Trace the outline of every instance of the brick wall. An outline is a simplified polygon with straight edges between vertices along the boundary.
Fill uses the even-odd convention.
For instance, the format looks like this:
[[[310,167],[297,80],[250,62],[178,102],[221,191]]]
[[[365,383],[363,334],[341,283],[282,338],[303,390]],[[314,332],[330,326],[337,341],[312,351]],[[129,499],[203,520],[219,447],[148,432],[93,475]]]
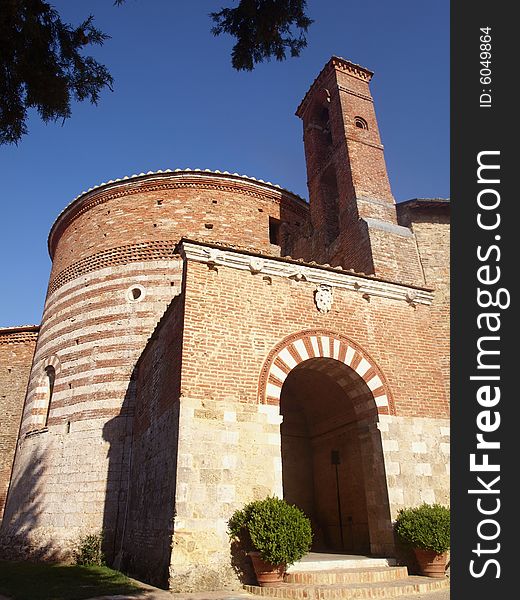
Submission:
[[[51,230],[49,241],[53,264],[48,293],[30,377],[21,428],[20,449],[14,469],[13,485],[7,505],[3,534],[10,535],[38,519],[38,527],[32,527],[24,546],[38,548],[47,556],[66,555],[72,543],[84,531],[105,528],[109,557],[116,554],[122,510],[126,510],[126,489],[120,482],[128,480],[134,389],[131,377],[136,363],[166,307],[180,291],[182,261],[173,252],[181,236],[187,234],[239,245],[257,246],[270,255],[290,251],[296,234],[306,226],[308,208],[303,200],[275,186],[235,175],[200,172],[176,172],[139,176],[129,181],[113,182],[82,195],[66,208]],[[37,507],[24,500],[29,485],[41,491]],[[45,368],[53,366],[57,376],[50,401]],[[277,240],[270,239],[270,218],[281,222]],[[66,497],[67,511],[61,509]],[[89,480],[82,481],[86,469]]]
[[[32,360],[38,333],[38,327],[16,327],[12,328],[0,329],[0,472],[0,523],[3,515],[5,501],[10,479],[16,444]]]
[[[296,113],[302,119],[309,190],[312,230],[308,233],[306,243],[312,250],[313,260],[406,283],[421,285],[424,281],[414,241],[410,231],[398,226],[395,203],[391,190],[372,97],[368,86],[373,73],[341,58],[333,57],[324,67],[305,96]]]
[[[323,330],[345,335],[362,347],[384,374],[393,398],[393,407],[388,419],[399,419],[406,424],[391,438],[410,445],[410,455],[405,462],[413,462],[412,443],[419,443],[423,462],[437,462],[435,435],[421,437],[414,423],[416,419],[446,420],[449,408],[431,326],[431,306],[409,305],[402,300],[374,297],[366,299],[354,291],[335,290],[332,310],[326,314],[319,313],[314,303],[315,284],[278,277],[269,277],[219,265],[213,267],[188,260],[185,285],[186,293],[178,450],[179,464],[176,488],[176,511],[173,541],[171,585],[182,590],[204,587],[204,582],[221,582],[229,565],[229,541],[226,534],[226,522],[233,510],[249,500],[274,493],[282,494],[282,449],[280,444],[279,407],[261,404],[260,382],[263,367],[270,350],[285,337],[304,329]],[[402,490],[407,468],[394,475],[390,482],[384,474],[385,450],[375,422],[356,450],[354,438],[344,438],[345,452],[361,452],[368,474],[366,491],[369,503],[384,505],[392,492],[392,511],[398,505],[396,489]],[[427,472],[419,484],[415,473],[414,485],[446,491],[445,457],[440,465],[443,474]],[[371,549],[390,552],[391,523],[388,511],[386,529],[372,534]],[[357,531],[362,536],[363,508],[350,503],[351,514],[355,516]],[[338,538],[337,525],[330,523],[329,537]]]
[[[182,356],[183,296],[179,295],[172,302],[138,362],[135,372],[136,399],[132,441],[132,457],[128,490],[128,505],[125,509],[126,518],[118,533],[117,548],[122,549],[121,564],[125,571],[157,586],[165,587],[168,583],[173,526],[177,472],[177,456],[179,432],[179,403],[181,362]]]
[[[62,285],[48,296],[30,376],[18,450],[13,470],[13,482],[7,501],[2,533],[6,537],[27,530],[22,546],[51,558],[66,558],[73,543],[83,534],[105,529],[107,555],[112,558],[117,551],[115,540],[126,498],[129,465],[134,393],[132,371],[146,343],[169,303],[180,291],[182,261],[171,257],[167,260],[133,262],[93,270]],[[56,378],[47,421],[45,366],[50,363],[56,366]],[[132,289],[141,292],[138,298],[133,298]],[[39,491],[29,496],[28,489]]]
[[[174,173],[140,176],[134,180],[106,185],[85,194],[70,205],[55,222],[49,237],[49,246],[53,264],[51,276],[51,289],[55,280],[71,270],[78,276],[92,268],[147,258],[139,254],[142,249],[157,253],[159,258],[183,236],[211,241],[253,247],[272,254],[290,254],[293,240],[307,222],[308,206],[302,199],[274,186],[243,178],[220,174],[200,172]],[[269,217],[284,221],[283,249],[269,242]]]
[[[398,205],[399,219],[407,226],[411,228],[414,234],[426,284],[434,289],[434,302],[432,306],[432,326],[439,344],[440,364],[443,375],[447,398],[450,393],[450,209],[449,202],[443,201],[424,201],[412,201],[403,203]]]
[[[187,275],[186,324],[182,392],[188,395],[204,393],[208,398],[219,397],[225,389],[235,398],[245,402],[256,401],[259,372],[269,350],[285,336],[304,329],[323,328],[348,336],[368,352],[383,371],[395,395],[396,415],[446,417],[448,409],[436,351],[437,341],[432,335],[430,324],[431,307],[419,305],[414,307],[391,299],[371,297],[368,301],[358,294],[340,290],[335,291],[333,309],[325,315],[318,312],[314,303],[315,284],[275,278],[270,281],[260,274],[247,276],[241,271],[225,268],[213,271],[203,264],[191,263]],[[205,352],[201,370],[200,353],[203,348]]]

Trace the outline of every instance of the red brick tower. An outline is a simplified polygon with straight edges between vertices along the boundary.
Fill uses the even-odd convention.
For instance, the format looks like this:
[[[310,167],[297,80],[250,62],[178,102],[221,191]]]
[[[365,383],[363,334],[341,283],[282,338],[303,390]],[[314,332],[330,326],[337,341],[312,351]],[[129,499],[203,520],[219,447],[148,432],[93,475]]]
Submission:
[[[341,58],[332,57],[312,84],[296,112],[303,122],[304,136],[313,237],[312,245],[316,256],[315,260],[389,278],[418,283],[423,281],[410,229],[398,226],[394,199],[391,191],[372,98],[369,87],[373,72]]]

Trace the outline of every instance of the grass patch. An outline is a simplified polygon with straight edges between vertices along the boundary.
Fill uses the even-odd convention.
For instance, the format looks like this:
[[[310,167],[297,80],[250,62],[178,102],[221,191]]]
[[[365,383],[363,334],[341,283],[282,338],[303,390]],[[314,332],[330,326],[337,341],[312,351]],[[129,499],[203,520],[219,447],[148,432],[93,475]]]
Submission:
[[[138,596],[143,590],[124,575],[107,567],[94,567],[38,563],[0,561],[0,594],[6,595],[14,600],[79,600],[106,595],[129,594]]]

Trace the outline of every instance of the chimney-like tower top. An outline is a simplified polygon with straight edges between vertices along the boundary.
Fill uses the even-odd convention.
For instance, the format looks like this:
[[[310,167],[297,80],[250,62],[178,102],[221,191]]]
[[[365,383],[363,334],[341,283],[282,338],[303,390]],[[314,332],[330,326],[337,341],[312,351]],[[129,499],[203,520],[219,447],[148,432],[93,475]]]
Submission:
[[[309,100],[315,87],[321,86],[333,70],[341,71],[364,82],[369,83],[374,73],[368,69],[341,57],[336,56],[332,56],[315,79],[297,109],[295,114],[301,119],[309,103]]]

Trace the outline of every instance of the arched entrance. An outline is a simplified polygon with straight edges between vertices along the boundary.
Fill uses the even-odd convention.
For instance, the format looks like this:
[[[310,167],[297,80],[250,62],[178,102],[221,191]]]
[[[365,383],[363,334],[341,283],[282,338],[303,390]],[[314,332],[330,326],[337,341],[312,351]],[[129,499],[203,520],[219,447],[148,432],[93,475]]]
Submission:
[[[391,397],[383,376],[373,360],[356,345],[342,336],[320,331],[308,331],[288,337],[272,351],[264,371],[263,401],[271,404],[278,403],[283,420],[280,428],[283,489],[284,498],[302,508],[311,517],[314,531],[314,551],[388,555],[393,554],[393,539],[382,445],[378,426],[379,414],[393,412]]]

